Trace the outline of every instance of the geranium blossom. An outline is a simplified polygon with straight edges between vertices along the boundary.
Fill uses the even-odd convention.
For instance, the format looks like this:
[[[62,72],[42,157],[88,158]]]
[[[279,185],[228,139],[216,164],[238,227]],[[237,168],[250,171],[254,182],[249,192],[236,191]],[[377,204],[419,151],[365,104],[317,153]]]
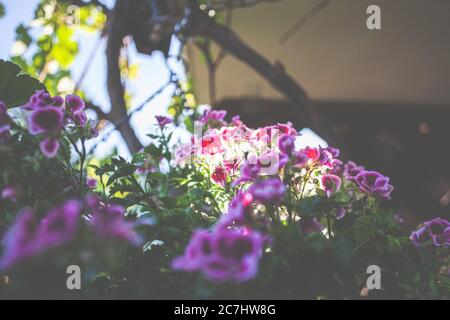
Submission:
[[[326,174],[324,175],[323,175],[321,180],[323,189],[324,189],[326,196],[329,197],[338,191],[341,187],[342,181],[341,183],[341,178],[333,174]]]
[[[83,100],[78,96],[74,95],[67,95],[65,99],[65,103],[67,107],[71,112],[76,113],[81,111],[85,109],[85,104]]]
[[[420,247],[426,240],[431,239],[433,244],[438,247],[443,246],[450,246],[450,221],[440,218],[436,218],[431,220],[424,222],[422,227],[411,233],[410,238],[415,246]]]
[[[286,187],[279,178],[273,178],[254,183],[249,189],[249,192],[253,195],[254,199],[263,202],[261,203],[274,204],[279,203],[283,198],[286,191]]]
[[[123,207],[116,205],[103,203],[96,195],[89,195],[88,200],[88,204],[91,214],[90,224],[97,235],[104,239],[116,239],[126,241],[134,245],[138,245],[141,243],[141,239],[134,229],[133,223],[127,222],[124,217],[125,211]]]
[[[161,129],[165,128],[167,125],[172,123],[173,121],[173,120],[165,116],[155,116],[156,119],[158,124]]]
[[[390,195],[393,190],[393,186],[389,184],[389,178],[384,176],[379,173],[375,171],[362,171],[355,177],[355,181],[359,187],[361,191],[371,195],[378,196],[383,198],[390,199]]]
[[[247,229],[236,229],[218,228],[211,231],[205,231],[203,230],[195,232],[187,248],[184,255],[174,260],[172,265],[175,270],[194,271],[198,271],[202,272],[204,276],[213,281],[221,282],[226,281],[234,281],[239,282],[246,281],[256,276],[258,269],[258,265],[262,252],[265,241],[264,237],[258,232]]]
[[[24,107],[27,110],[32,110],[40,108],[50,107],[54,107],[61,108],[64,104],[64,99],[58,96],[52,97],[47,91],[43,90],[39,90],[32,96],[31,97],[29,101]]]
[[[19,194],[18,188],[12,185],[9,185],[4,187],[1,193],[1,199],[6,200],[13,201],[11,202],[16,202],[17,200],[18,192]]]
[[[18,217],[15,224],[9,229],[4,240],[4,252],[0,262],[0,269],[4,270],[21,261],[42,253],[45,251],[61,246],[72,240],[77,231],[80,213],[80,206],[78,202],[70,200],[61,206],[50,210],[44,219],[39,223],[35,218],[32,209],[25,209]]]

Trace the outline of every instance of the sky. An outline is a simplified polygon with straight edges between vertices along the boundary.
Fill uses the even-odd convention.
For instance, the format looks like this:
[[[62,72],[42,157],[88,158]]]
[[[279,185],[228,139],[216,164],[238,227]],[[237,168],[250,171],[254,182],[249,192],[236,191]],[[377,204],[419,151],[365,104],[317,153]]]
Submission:
[[[162,53],[154,53],[150,56],[138,54],[133,46],[129,52],[131,63],[139,65],[137,78],[128,83],[127,87],[132,93],[132,108],[139,105],[160,88],[169,80],[169,72],[166,66]],[[15,28],[21,23],[27,24],[33,19],[34,10],[40,0],[1,0],[6,8],[6,15],[0,19],[0,33],[1,37],[0,50],[0,59],[9,59],[15,36]],[[108,111],[110,107],[106,83],[106,68],[105,41],[103,41],[92,62],[81,87],[92,102],[101,107],[104,111]],[[145,145],[152,141],[147,136],[155,127],[155,115],[165,114],[173,92],[173,86],[170,86],[144,107],[144,109],[130,120],[141,142]],[[76,35],[80,48],[79,54],[71,67],[72,74],[75,81],[79,78],[98,40],[98,34],[79,33]],[[108,140],[97,148],[96,155],[101,156],[109,153],[112,148],[116,147],[121,155],[128,157],[129,153],[120,135],[116,131]],[[316,144],[327,145],[309,130],[304,130],[301,144],[318,145]],[[184,70],[181,64],[171,60],[170,64],[173,70],[178,74],[181,79],[185,78]],[[180,44],[174,39],[171,48],[172,53],[176,54]],[[112,5],[113,0],[101,1],[108,5]]]

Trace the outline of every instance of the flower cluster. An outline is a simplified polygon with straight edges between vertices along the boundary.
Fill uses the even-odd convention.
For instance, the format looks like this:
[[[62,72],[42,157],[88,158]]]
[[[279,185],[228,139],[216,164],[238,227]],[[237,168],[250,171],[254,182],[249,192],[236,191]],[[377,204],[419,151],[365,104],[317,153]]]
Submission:
[[[40,144],[40,148],[42,152],[46,157],[51,158],[55,157],[60,147],[59,137],[67,124],[71,124],[76,128],[84,128],[88,123],[87,116],[85,112],[85,103],[81,98],[75,95],[67,95],[65,100],[61,97],[57,96],[53,97],[46,91],[42,90],[36,92],[30,99],[28,103],[24,106],[24,110],[31,111],[28,119],[29,125],[29,130],[30,134],[44,137]]]
[[[338,149],[331,147],[316,147],[296,148],[296,140],[300,137],[291,124],[280,124],[251,130],[235,117],[230,125],[224,121],[225,111],[207,111],[200,121],[206,128],[206,133],[201,137],[193,137],[190,144],[181,145],[175,153],[175,162],[180,165],[193,164],[195,169],[209,173],[212,181],[221,186],[229,188],[235,192],[235,196],[230,200],[227,212],[222,215],[211,231],[199,231],[194,234],[183,256],[174,260],[173,267],[177,270],[200,271],[209,279],[215,281],[240,281],[247,280],[254,276],[258,267],[260,251],[264,243],[262,239],[270,238],[269,231],[266,235],[262,230],[270,230],[271,226],[296,220],[303,233],[320,232],[325,228],[317,217],[304,216],[295,209],[295,203],[318,196],[330,202],[341,193],[347,200],[356,192],[368,197],[380,199],[389,199],[393,189],[388,178],[375,171],[368,171],[352,162],[344,163],[338,158],[340,154]],[[246,263],[247,259],[228,259],[217,242],[223,241],[231,243],[244,235],[253,239],[253,246],[247,245],[251,263]],[[344,219],[349,209],[338,205],[333,210],[336,221]],[[242,269],[250,272],[242,274]],[[230,240],[221,240],[229,236]]]
[[[417,230],[413,231],[410,236],[412,243],[417,247],[421,246],[428,240],[432,240],[433,245],[437,247],[443,246],[445,247],[450,246],[450,221],[440,218],[436,218],[431,220],[424,222],[422,226]]]
[[[50,249],[61,246],[71,241],[74,237],[78,229],[79,219],[81,206],[79,202],[70,200],[61,206],[50,210],[46,217],[38,224],[31,209],[24,209],[22,213],[18,216],[16,223],[9,229],[4,240],[4,254],[0,261],[0,270],[6,269],[19,262],[25,259],[42,253]]]
[[[23,209],[18,216],[16,221],[7,232],[3,240],[4,251],[0,261],[0,270],[5,270],[18,263],[29,258],[42,254],[48,251],[68,244],[74,240],[80,228],[82,214],[84,211],[88,219],[88,226],[93,230],[97,237],[102,239],[113,240],[115,239],[127,242],[133,245],[140,245],[140,238],[133,228],[135,224],[124,221],[124,208],[116,205],[107,204],[102,202],[94,195],[89,195],[85,204],[84,201],[70,200],[60,206],[50,209],[46,215],[42,220],[37,221],[34,213],[30,208]]]

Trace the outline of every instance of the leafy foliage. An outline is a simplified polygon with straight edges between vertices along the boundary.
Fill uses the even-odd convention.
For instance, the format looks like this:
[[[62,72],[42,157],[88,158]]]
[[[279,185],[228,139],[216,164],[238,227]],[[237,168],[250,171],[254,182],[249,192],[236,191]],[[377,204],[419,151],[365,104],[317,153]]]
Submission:
[[[20,67],[8,61],[0,60],[0,96],[5,104],[12,108],[15,107],[20,106],[26,103],[31,95],[37,90],[43,89],[44,87],[39,81],[26,74],[21,71]]]

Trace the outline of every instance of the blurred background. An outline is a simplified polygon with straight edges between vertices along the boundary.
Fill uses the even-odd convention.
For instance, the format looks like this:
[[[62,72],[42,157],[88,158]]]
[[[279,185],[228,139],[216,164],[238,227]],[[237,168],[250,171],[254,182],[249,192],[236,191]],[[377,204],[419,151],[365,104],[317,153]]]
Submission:
[[[192,85],[192,92],[198,104],[209,104],[216,108],[228,110],[229,115],[239,115],[251,127],[290,121],[299,129],[307,127],[301,105],[305,99],[322,124],[303,132],[309,144],[332,144],[342,149],[342,156],[390,176],[395,189],[393,200],[400,214],[412,225],[425,218],[440,216],[450,218],[450,2],[446,0],[325,0],[199,1],[203,15],[219,20],[231,33],[222,38],[215,37],[212,30],[202,30],[200,26],[192,29],[208,40],[195,40],[180,36],[173,30],[155,40],[154,33],[162,24],[155,21],[155,13],[161,6],[173,14],[172,4],[182,6],[191,1],[103,0],[96,2],[109,10],[107,14],[109,23],[122,12],[131,22],[139,14],[146,14],[149,23],[124,31],[122,54],[127,57],[128,75],[122,78],[128,111],[141,105],[140,113],[129,120],[139,144],[145,145],[152,142],[147,135],[154,125],[154,115],[169,113],[177,87],[169,81],[173,78]],[[102,29],[94,32],[75,31],[74,38],[78,44],[78,52],[69,67],[71,75],[58,79],[58,90],[69,93],[79,86],[92,103],[106,113],[114,109],[108,86],[108,42]],[[24,49],[17,37],[16,27],[23,23],[35,37],[55,31],[42,26],[32,27],[40,0],[2,0],[6,13],[0,20],[1,39],[0,58],[5,59],[33,54]],[[121,155],[129,155],[130,146],[119,131],[114,131],[96,148],[96,156],[106,155],[115,147]],[[381,30],[369,30],[366,25],[368,6],[373,4],[381,8]],[[301,98],[292,100],[291,79]]]

